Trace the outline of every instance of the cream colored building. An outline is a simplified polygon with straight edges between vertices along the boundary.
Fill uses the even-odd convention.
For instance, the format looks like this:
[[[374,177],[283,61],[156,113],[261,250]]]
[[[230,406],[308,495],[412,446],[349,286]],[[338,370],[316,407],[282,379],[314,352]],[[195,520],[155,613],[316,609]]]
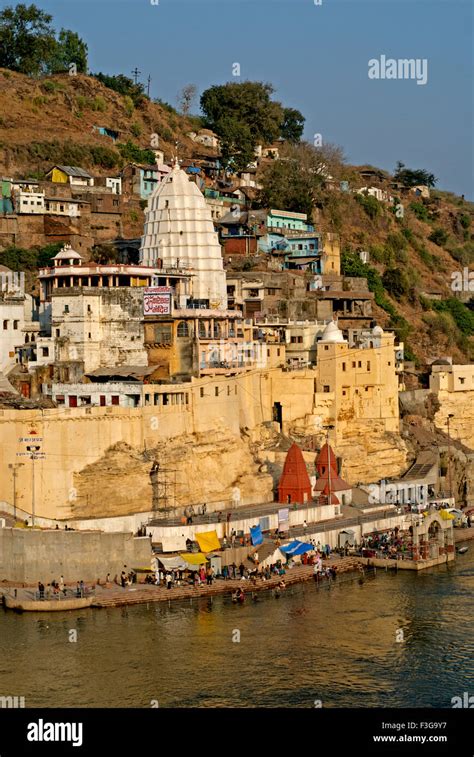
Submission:
[[[30,334],[34,339],[39,328],[39,324],[33,320],[35,316],[34,302],[32,296],[24,292],[24,274],[14,273],[4,266],[0,266],[0,373],[6,374],[17,364],[17,350],[30,340]]]
[[[460,365],[454,365],[447,359],[441,359],[434,362],[431,366],[431,372],[429,380],[430,391],[435,392],[443,391],[450,392],[460,392],[474,390],[474,364]]]
[[[102,288],[94,287],[57,289],[51,299],[51,337],[38,337],[36,344],[36,353],[28,363],[29,370],[44,365],[55,365],[63,382],[77,380],[82,375],[103,366],[128,365],[143,366],[149,364],[144,344],[143,309],[143,292],[141,287]]]
[[[374,328],[371,346],[355,348],[350,347],[336,323],[330,322],[322,335],[317,348],[317,394],[328,395],[331,399],[334,419],[338,424],[337,428],[340,433],[355,420],[359,420],[379,418],[383,422],[386,431],[399,433],[398,379],[396,368],[396,349],[393,333],[386,333],[379,327]]]
[[[322,272],[324,276],[340,275],[340,240],[339,235],[332,233],[325,233],[323,236],[323,249],[321,258]]]

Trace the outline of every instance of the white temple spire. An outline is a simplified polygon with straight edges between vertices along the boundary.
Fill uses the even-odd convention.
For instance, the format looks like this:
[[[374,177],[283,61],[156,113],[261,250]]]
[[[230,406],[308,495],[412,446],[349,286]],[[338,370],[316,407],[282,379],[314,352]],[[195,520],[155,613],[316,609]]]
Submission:
[[[158,260],[162,260],[162,267],[167,268],[178,265],[193,270],[193,298],[216,309],[227,309],[226,279],[218,236],[215,230],[210,210],[202,194],[195,183],[190,181],[187,174],[181,169],[176,155],[173,169],[157,187],[149,198],[145,215],[145,224],[140,249],[140,264],[148,266],[156,266]]]

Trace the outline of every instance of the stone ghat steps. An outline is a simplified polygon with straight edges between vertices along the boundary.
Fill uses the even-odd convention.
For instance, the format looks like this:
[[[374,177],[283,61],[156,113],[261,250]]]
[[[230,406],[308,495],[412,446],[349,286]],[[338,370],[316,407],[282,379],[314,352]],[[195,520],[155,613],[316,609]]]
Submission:
[[[282,578],[287,586],[313,579],[313,566],[300,566],[287,571],[283,577],[277,576],[267,581],[258,580],[255,584],[249,580],[231,579],[226,581],[222,580],[217,580],[210,586],[205,585],[198,588],[187,586],[168,589],[161,587],[138,588],[132,591],[123,589],[123,593],[114,590],[109,596],[98,596],[93,600],[92,607],[108,607],[132,605],[154,602],[162,602],[189,599],[197,599],[230,593],[238,588],[243,588],[247,595],[253,592],[268,590],[277,587]],[[337,568],[338,575],[358,569],[360,563],[357,558],[347,557],[330,564],[334,564]]]

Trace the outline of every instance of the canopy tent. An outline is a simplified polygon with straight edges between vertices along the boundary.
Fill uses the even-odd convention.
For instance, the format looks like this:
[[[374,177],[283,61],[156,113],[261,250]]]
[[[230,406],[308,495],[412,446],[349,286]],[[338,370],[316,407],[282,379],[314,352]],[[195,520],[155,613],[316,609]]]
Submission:
[[[261,527],[262,526],[258,525],[250,528],[250,532],[252,544],[253,546],[257,546],[263,543],[263,537]]]
[[[312,544],[304,543],[296,540],[287,545],[280,546],[280,550],[288,556],[292,556],[301,555],[307,552],[314,550],[314,546]]]
[[[183,570],[187,567],[185,560],[183,560],[181,556],[167,557],[162,557],[158,557],[159,561],[163,566],[166,570],[170,570],[174,569]]]
[[[195,536],[195,540],[198,542],[201,552],[209,552],[221,549],[221,545],[218,538],[216,530],[211,531],[198,533]]]
[[[201,564],[205,564],[207,561],[206,555],[201,552],[197,553],[182,553],[180,556],[186,564],[186,568],[190,570],[195,571]]]

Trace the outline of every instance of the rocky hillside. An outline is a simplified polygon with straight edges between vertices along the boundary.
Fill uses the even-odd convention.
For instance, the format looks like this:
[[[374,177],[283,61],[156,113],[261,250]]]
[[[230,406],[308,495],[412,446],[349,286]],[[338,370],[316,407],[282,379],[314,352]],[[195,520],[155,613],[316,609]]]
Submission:
[[[442,355],[451,355],[460,363],[474,360],[474,204],[446,192],[432,190],[430,199],[420,199],[407,190],[395,198],[394,204],[379,202],[374,198],[350,193],[328,192],[317,215],[321,229],[336,231],[340,234],[343,254],[342,269],[348,275],[366,275],[376,301],[375,314],[381,325],[395,329],[401,339],[409,345],[408,355],[416,359],[419,365]],[[461,274],[466,268],[472,278],[468,288],[464,282],[462,291],[454,290],[456,273]],[[363,250],[369,252],[369,262],[364,266],[358,253]],[[394,210],[399,203],[403,209],[403,216],[398,218]],[[357,187],[357,179],[354,173],[351,185]]]
[[[185,135],[196,126],[196,119],[182,117],[170,106],[153,102],[144,96],[135,101],[105,86],[94,77],[79,74],[75,76],[63,74],[37,79],[0,68],[0,175],[27,178],[42,178],[52,164],[79,165],[100,175],[121,167],[132,159],[135,149],[147,150],[154,147],[164,151],[166,158],[170,159],[175,149],[175,141],[179,140],[181,157],[191,157],[197,149],[196,145]],[[117,141],[102,135],[94,128],[101,126],[120,132]],[[207,149],[199,144],[199,153],[205,153]]]
[[[430,199],[417,198],[411,191],[401,191],[394,203],[380,202],[374,198],[335,190],[334,186],[322,189],[314,214],[315,226],[323,231],[335,231],[340,235],[343,254],[343,273],[354,276],[366,276],[376,299],[375,315],[381,325],[394,329],[407,346],[407,357],[415,359],[418,367],[441,355],[452,355],[457,362],[474,361],[474,272],[470,291],[464,282],[464,291],[453,292],[453,274],[474,267],[474,204],[446,192],[432,190]],[[63,74],[37,79],[0,68],[0,176],[43,178],[46,170],[53,164],[79,165],[99,175],[118,171],[128,161],[147,162],[150,147],[159,147],[170,161],[178,139],[181,158],[196,157],[210,151],[192,142],[186,135],[200,124],[198,117],[182,117],[171,106],[141,97],[134,100],[107,87],[92,76]],[[365,184],[355,168],[343,164],[335,178],[347,180],[352,190]],[[97,132],[98,125],[120,132],[116,141]],[[369,252],[369,262],[365,266],[358,255],[361,250]],[[392,194],[391,177],[386,175],[386,190]],[[398,203],[404,208],[402,216],[394,210]],[[136,224],[140,229],[143,219],[141,215]]]

